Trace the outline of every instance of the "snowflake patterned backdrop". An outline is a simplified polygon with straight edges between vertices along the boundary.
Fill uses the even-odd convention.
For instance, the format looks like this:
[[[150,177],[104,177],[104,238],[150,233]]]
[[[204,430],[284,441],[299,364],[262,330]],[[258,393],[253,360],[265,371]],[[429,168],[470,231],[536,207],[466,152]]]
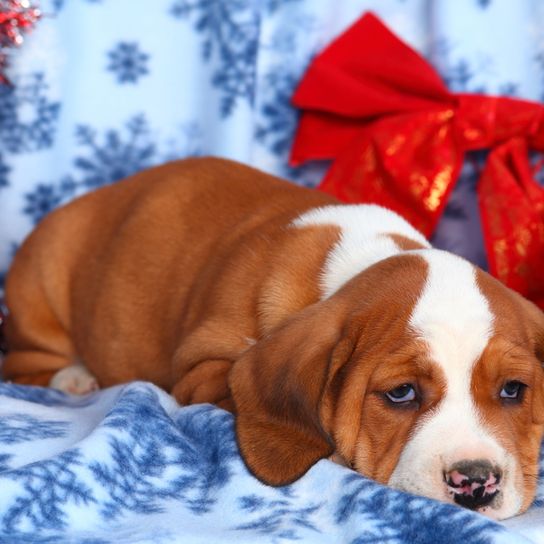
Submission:
[[[129,0],[110,2],[94,0],[42,0],[44,16],[12,62],[10,76],[15,86],[0,86],[0,216],[3,220],[0,242],[0,269],[4,274],[14,250],[29,230],[50,210],[83,192],[166,160],[206,153],[238,159],[303,184],[316,185],[323,173],[323,165],[316,164],[296,169],[286,166],[297,118],[289,99],[308,62],[322,47],[368,9],[373,9],[402,37],[424,53],[434,63],[452,90],[509,94],[538,100],[544,93],[544,38],[536,23],[544,7],[526,0],[512,4],[505,0],[445,2],[423,17],[423,0],[347,0],[340,3],[322,0],[159,0],[143,11]],[[474,178],[468,169],[457,187],[434,241],[441,247],[453,250],[485,266],[474,192]],[[508,34],[509,40],[496,40],[495,36]]]
[[[137,42],[120,42],[108,53],[110,61],[108,69],[116,75],[118,83],[138,83],[138,79],[148,73],[147,67],[149,55],[139,51]]]

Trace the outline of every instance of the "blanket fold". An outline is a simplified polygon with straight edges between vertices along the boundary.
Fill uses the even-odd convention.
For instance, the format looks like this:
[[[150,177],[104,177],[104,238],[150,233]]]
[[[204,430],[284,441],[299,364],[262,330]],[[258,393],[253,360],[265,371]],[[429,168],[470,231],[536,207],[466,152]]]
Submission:
[[[527,530],[536,529],[530,539],[522,536],[518,517],[513,530],[464,509],[386,488],[328,460],[319,461],[302,479],[281,489],[265,486],[248,473],[239,455],[235,439],[232,415],[211,405],[179,406],[172,397],[149,383],[136,382],[80,398],[45,389],[0,383],[0,543],[15,542],[106,544],[110,542],[257,543],[301,542],[362,544],[371,542],[436,544],[465,541],[473,544],[539,542],[537,529],[544,521],[542,494],[527,515]]]

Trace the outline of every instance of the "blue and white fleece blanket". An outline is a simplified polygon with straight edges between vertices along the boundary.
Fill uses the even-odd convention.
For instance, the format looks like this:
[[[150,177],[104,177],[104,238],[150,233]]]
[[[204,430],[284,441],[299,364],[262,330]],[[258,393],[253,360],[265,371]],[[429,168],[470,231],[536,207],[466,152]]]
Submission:
[[[448,505],[385,488],[345,468],[322,459],[303,478],[289,486],[278,488],[266,487],[248,473],[238,453],[231,414],[209,405],[180,407],[171,396],[149,384],[138,382],[101,391],[83,398],[70,397],[52,390],[0,383],[0,543],[82,543],[89,544],[124,543],[275,543],[292,542],[364,544],[369,543],[500,543],[544,542],[544,491],[541,485],[537,502],[528,513],[503,525],[452,505]]]

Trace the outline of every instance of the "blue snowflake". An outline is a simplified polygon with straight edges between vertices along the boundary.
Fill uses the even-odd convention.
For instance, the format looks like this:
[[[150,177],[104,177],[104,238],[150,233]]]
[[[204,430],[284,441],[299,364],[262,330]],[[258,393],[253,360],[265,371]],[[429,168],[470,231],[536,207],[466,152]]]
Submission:
[[[122,179],[136,172],[149,167],[158,160],[155,144],[151,140],[147,123],[143,115],[137,115],[126,124],[126,136],[116,130],[107,130],[101,143],[95,131],[89,125],[79,125],[76,129],[76,137],[78,144],[88,153],[77,156],[74,160],[74,167],[78,170],[77,174],[64,176],[59,183],[40,183],[30,192],[25,194],[26,204],[22,211],[36,224],[48,213],[65,201],[74,196],[79,189],[93,189]]]
[[[256,65],[261,19],[265,13],[271,14],[281,8],[301,0],[264,0],[258,3],[248,0],[187,0],[177,0],[171,4],[170,12],[174,17],[188,19],[194,17],[194,28],[203,36],[202,54],[205,61],[214,60],[217,67],[213,72],[211,82],[221,93],[221,115],[227,118],[234,110],[239,101],[244,101],[253,107],[256,81]]]
[[[335,522],[340,525],[348,523],[352,516],[357,513],[368,514],[375,512],[380,514],[351,544],[414,542],[421,544],[431,544],[453,542],[469,542],[473,544],[490,544],[493,534],[505,530],[502,526],[492,520],[453,505],[444,504],[421,497],[405,494],[379,485],[356,474],[350,474],[344,478],[343,486],[345,493],[338,502],[335,515]],[[437,520],[448,519],[447,523],[437,523]]]
[[[147,62],[149,59],[149,55],[141,51],[137,43],[133,42],[119,42],[115,48],[108,52],[110,62],[107,68],[116,75],[118,83],[137,83],[139,78],[149,73]]]
[[[74,544],[75,541],[73,535],[67,536],[65,533],[49,532],[47,535],[43,534],[16,532],[17,533],[1,534],[0,532],[0,544]],[[77,544],[110,544],[117,543],[118,539],[112,540],[107,540],[103,538],[87,537],[82,537],[78,534],[77,539]]]
[[[498,94],[503,96],[516,97],[519,93],[519,84],[514,82],[504,82],[499,87]]]
[[[195,29],[205,37],[202,46],[203,57],[207,62],[213,57],[219,61],[219,66],[212,75],[212,84],[222,92],[221,113],[225,117],[231,114],[239,100],[244,100],[253,106],[255,89],[256,65],[261,19],[264,13],[272,14],[281,8],[302,0],[265,0],[257,3],[251,0],[182,0],[177,0],[171,5],[170,12],[176,18],[189,18],[195,14]]]
[[[288,4],[298,3],[304,0],[262,0],[261,6],[266,13],[272,14],[281,8],[283,8]]]
[[[80,456],[78,450],[69,450],[54,459],[30,464],[18,469],[2,473],[0,477],[17,481],[21,485],[21,490],[14,502],[5,512],[0,521],[0,530],[9,533],[19,530],[22,526],[29,525],[37,530],[44,529],[60,530],[66,527],[66,506],[71,504],[76,505],[87,505],[96,502],[89,487],[76,475],[74,469],[81,465]]]
[[[208,512],[216,502],[216,493],[229,482],[231,475],[229,462],[238,455],[232,428],[232,416],[211,407],[195,407],[191,418],[186,415],[177,422],[173,421],[160,406],[156,393],[148,388],[132,388],[117,404],[103,424],[116,430],[110,438],[111,459],[107,462],[95,462],[89,466],[99,484],[107,490],[108,498],[101,505],[101,512],[106,520],[116,519],[126,511],[148,514],[163,511],[159,501],[169,498],[180,500],[194,513],[200,515]]]
[[[0,152],[0,189],[9,186],[8,176],[11,170],[11,168],[4,162],[2,154]]]
[[[241,496],[238,500],[238,507],[247,517],[256,516],[245,523],[238,525],[233,529],[243,531],[248,530],[272,536],[274,541],[294,540],[302,539],[298,529],[306,529],[317,533],[322,532],[317,528],[316,520],[324,503],[314,503],[300,507],[293,507],[289,499],[298,499],[295,495],[287,494],[285,499],[268,499],[254,495]]]
[[[300,185],[311,187],[315,187],[323,177],[326,170],[330,165],[330,161],[313,161],[305,165],[294,168],[287,165],[287,159],[295,133],[299,115],[297,111],[291,104],[290,100],[298,80],[297,75],[285,71],[283,67],[278,66],[270,71],[265,77],[263,88],[263,98],[258,122],[255,131],[255,138],[267,149],[281,159],[282,175]]]
[[[61,103],[49,101],[46,94],[48,88],[43,73],[34,73],[17,81],[15,85],[0,85],[0,140],[5,150],[15,153],[30,152],[39,150],[52,146]]]
[[[41,183],[36,186],[34,190],[24,195],[26,202],[26,204],[22,211],[31,217],[32,221],[36,224],[47,214],[59,205],[63,199],[63,194],[58,187],[52,184],[45,184]]]
[[[102,506],[102,513],[106,519],[114,519],[127,510],[141,514],[150,514],[164,511],[157,500],[157,495],[163,498],[169,497],[174,498],[176,494],[167,488],[157,489],[157,485],[168,464],[168,460],[163,452],[158,441],[152,440],[145,441],[141,444],[135,441],[127,443],[124,438],[120,439],[114,436],[110,440],[111,459],[110,463],[92,463],[90,467],[94,474],[97,482],[108,490],[109,496]]]
[[[10,469],[9,463],[13,455],[9,454],[0,454],[0,473]]]
[[[170,8],[170,13],[175,17],[184,17],[191,13],[197,6],[202,10],[207,9],[211,11],[216,4],[217,0],[175,0]],[[304,1],[302,0],[260,0],[259,4],[254,4],[253,8],[259,7],[266,13],[271,14],[284,7],[288,4],[291,4]],[[250,8],[252,4],[252,0],[245,0],[245,4]],[[242,7],[242,3],[240,3],[240,7]]]
[[[227,3],[223,0],[179,0],[171,6],[171,13],[177,17],[187,18],[196,13],[195,29],[204,35],[202,50],[203,58],[208,62],[213,56],[219,59],[219,65],[212,77],[212,84],[222,91],[221,112],[225,118],[232,113],[238,100],[244,100],[253,105],[255,86],[255,72],[259,30],[259,16],[254,3],[246,0],[231,0]]]
[[[156,147],[150,138],[149,130],[145,116],[141,114],[134,117],[126,124],[126,137],[116,130],[108,130],[103,139],[103,143],[99,143],[96,133],[89,125],[79,125],[76,130],[76,137],[80,146],[88,150],[88,155],[75,158],[74,164],[82,176],[81,184],[90,189],[114,182],[152,165],[157,153]]]
[[[488,94],[490,91],[482,84],[477,81],[484,74],[493,77],[494,68],[493,61],[489,59],[481,59],[477,62],[470,61],[465,58],[452,58],[454,47],[448,40],[443,38],[435,41],[432,45],[429,59],[433,65],[438,66],[440,74],[446,85],[454,92],[465,92],[483,94]],[[505,96],[516,96],[519,92],[519,83],[514,81],[504,81],[495,85],[493,93]]]
[[[457,91],[464,91],[468,89],[468,85],[475,75],[475,71],[466,59],[459,59],[454,65],[449,68],[447,72],[442,75],[447,86]]]
[[[26,414],[13,414],[0,417],[0,443],[7,444],[16,444],[27,441],[63,437],[67,434],[68,423],[63,421],[45,420],[41,420],[30,415]]]
[[[331,161],[312,161],[308,164],[296,167],[287,166],[287,159],[295,133],[299,113],[291,106],[290,99],[297,82],[297,76],[287,73],[278,67],[265,77],[266,82],[263,101],[260,111],[260,117],[255,132],[256,139],[275,155],[282,159],[282,175],[300,185],[308,187],[314,187],[321,181]]]
[[[26,203],[23,211],[36,224],[48,213],[80,192],[102,186],[120,180],[157,163],[182,157],[201,155],[202,135],[199,128],[193,123],[181,126],[180,131],[181,136],[178,140],[169,142],[170,149],[159,155],[156,145],[151,139],[149,127],[144,114],[135,116],[127,122],[124,133],[120,130],[107,130],[101,138],[90,125],[80,125],[76,127],[76,140],[82,151],[73,161],[75,170],[72,174],[66,175],[58,182],[39,182],[33,190],[25,194]]]
[[[486,89],[481,86],[474,86],[473,81],[476,76],[481,72],[490,69],[488,65],[483,66],[479,69],[474,67],[468,60],[464,58],[452,59],[453,45],[447,40],[443,38],[434,41],[431,46],[430,60],[433,65],[437,66],[441,77],[450,90],[456,92],[462,92],[485,93]]]
[[[257,126],[255,134],[256,138],[276,155],[281,156],[286,155],[290,149],[298,118],[297,112],[290,103],[291,96],[298,81],[297,76],[287,72],[282,68],[276,66],[265,78],[263,103],[261,109],[261,119]]]

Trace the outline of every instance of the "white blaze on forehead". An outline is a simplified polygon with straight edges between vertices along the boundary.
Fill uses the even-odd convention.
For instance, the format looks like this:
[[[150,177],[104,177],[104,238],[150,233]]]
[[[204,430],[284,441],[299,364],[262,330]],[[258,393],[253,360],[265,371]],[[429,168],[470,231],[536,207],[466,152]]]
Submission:
[[[427,279],[421,296],[414,309],[409,323],[412,329],[426,341],[430,349],[432,358],[440,365],[448,378],[457,382],[460,376],[467,377],[476,361],[486,346],[493,329],[493,316],[487,300],[479,289],[476,282],[475,269],[471,264],[459,257],[443,251],[435,250],[418,252],[428,263]]]
[[[339,227],[341,231],[340,239],[329,254],[321,277],[321,290],[323,298],[327,298],[337,291],[345,283],[370,266],[384,259],[400,253],[399,247],[385,234],[398,234],[414,240],[426,247],[431,247],[424,236],[396,213],[376,205],[332,205],[314,209],[304,214],[293,222],[293,226],[298,227],[321,225],[331,225]]]
[[[481,419],[471,392],[472,371],[493,333],[493,316],[487,300],[478,288],[474,267],[463,259],[439,250],[411,252],[422,255],[428,265],[427,279],[421,295],[413,311],[409,325],[416,335],[426,343],[430,359],[439,367],[445,380],[445,395],[437,407],[420,421],[403,451],[389,482],[395,487],[444,500],[448,498],[443,478],[443,472],[459,461],[485,459],[500,467],[505,472],[501,485],[502,497],[495,507],[499,510],[488,509],[493,518],[514,515],[521,508],[522,495],[515,482],[519,469],[513,457],[499,444],[492,431]]]

